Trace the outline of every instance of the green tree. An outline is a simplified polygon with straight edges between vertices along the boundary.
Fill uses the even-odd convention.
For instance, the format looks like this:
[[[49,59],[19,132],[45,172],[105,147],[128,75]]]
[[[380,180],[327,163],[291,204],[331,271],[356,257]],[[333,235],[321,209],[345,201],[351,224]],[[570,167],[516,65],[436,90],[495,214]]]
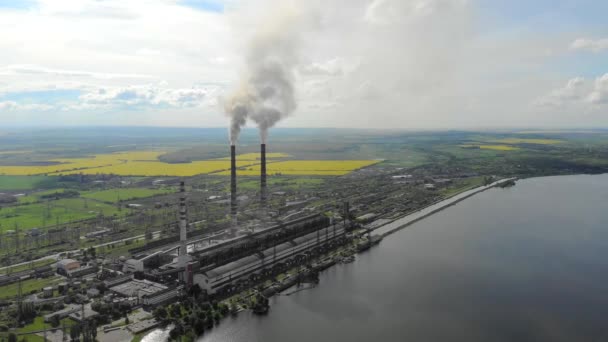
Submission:
[[[71,327],[70,331],[70,335],[71,341],[75,342],[81,340],[79,339],[81,330],[80,325],[75,325]]]
[[[166,308],[164,307],[158,307],[153,311],[153,315],[156,320],[159,321],[164,321],[167,317],[168,314]]]

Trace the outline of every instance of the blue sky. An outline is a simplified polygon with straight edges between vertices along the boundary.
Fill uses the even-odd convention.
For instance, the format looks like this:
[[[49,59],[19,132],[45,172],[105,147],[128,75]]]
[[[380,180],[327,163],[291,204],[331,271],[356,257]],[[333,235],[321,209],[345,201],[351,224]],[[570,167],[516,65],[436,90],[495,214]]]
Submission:
[[[78,100],[78,98],[81,94],[81,90],[69,89],[62,90],[45,90],[35,91],[9,92],[0,94],[0,101],[15,101],[15,102],[28,104],[37,103],[51,104],[59,102],[72,101]]]
[[[34,0],[28,1],[30,0],[0,0],[0,9],[26,9],[31,7],[36,4]]]
[[[205,11],[216,12],[220,13],[224,11],[224,3],[219,0],[183,0],[179,2],[184,6],[187,6],[196,9]]]
[[[0,117],[6,125],[26,125],[52,121],[57,124],[98,125],[109,124],[173,126],[226,126],[222,101],[245,77],[247,46],[260,28],[285,19],[309,23],[298,35],[296,75],[297,111],[279,125],[291,127],[464,128],[471,127],[608,126],[608,7],[608,1],[575,0],[331,0],[289,0],[279,3],[269,0],[0,0]],[[289,8],[295,16],[279,17],[281,7]]]

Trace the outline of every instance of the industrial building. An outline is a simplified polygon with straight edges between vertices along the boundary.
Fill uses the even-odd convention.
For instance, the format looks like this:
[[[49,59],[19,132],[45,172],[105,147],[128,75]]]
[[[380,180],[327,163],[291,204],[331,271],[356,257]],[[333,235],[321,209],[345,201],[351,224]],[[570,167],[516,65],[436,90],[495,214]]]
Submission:
[[[141,280],[134,279],[114,286],[108,289],[112,292],[123,297],[135,297],[142,298],[143,296],[150,295],[166,290],[167,286],[157,283],[146,280]]]
[[[189,237],[187,232],[188,224],[186,194],[184,181],[180,182],[179,213],[179,239],[170,241],[163,245],[151,245],[150,254],[141,254],[125,261],[122,266],[122,271],[128,274],[139,272],[146,280],[136,280],[121,278],[112,282],[110,290],[122,296],[140,298],[143,305],[151,306],[166,302],[178,296],[183,285],[186,289],[197,283],[206,295],[215,296],[233,292],[239,283],[256,281],[286,267],[293,267],[331,245],[342,242],[346,233],[346,222],[332,225],[331,220],[324,215],[317,213],[309,214],[302,212],[294,219],[289,219],[264,228],[239,232],[237,223],[238,203],[236,172],[236,148],[231,144],[230,149],[231,170],[230,195],[230,211],[231,223],[222,241],[217,241],[215,235]],[[267,197],[266,178],[266,144],[261,144],[260,204],[264,215]],[[174,256],[172,261],[167,260],[167,256]]]
[[[76,260],[72,259],[63,259],[58,261],[56,266],[57,270],[58,273],[66,275],[71,271],[75,270],[79,268],[80,268],[80,262]]]
[[[323,231],[319,230],[294,239],[290,241],[268,248],[264,250],[218,267],[211,268],[200,273],[194,274],[194,283],[199,285],[207,294],[212,295],[223,289],[231,287],[236,281],[241,280],[247,277],[254,277],[262,275],[263,272],[284,265],[289,265],[296,261],[295,259],[305,257],[314,249],[319,247],[333,240],[344,236],[344,228],[341,226],[338,228],[331,229],[327,228]]]

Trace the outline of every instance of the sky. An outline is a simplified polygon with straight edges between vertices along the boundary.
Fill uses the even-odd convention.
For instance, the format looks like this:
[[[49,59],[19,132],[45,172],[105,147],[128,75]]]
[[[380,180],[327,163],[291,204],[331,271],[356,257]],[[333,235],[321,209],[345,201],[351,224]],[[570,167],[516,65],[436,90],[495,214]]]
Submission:
[[[290,62],[284,64],[293,82],[295,105],[276,125],[283,127],[308,127],[426,129],[608,127],[608,2],[583,0],[286,0],[282,2],[263,0],[0,0],[0,126],[49,126],[118,125],[196,127],[227,127],[230,121],[224,111],[226,100],[251,79],[251,50],[258,33],[272,23],[287,23],[290,34],[278,38],[288,39]],[[270,57],[283,64],[284,51]]]

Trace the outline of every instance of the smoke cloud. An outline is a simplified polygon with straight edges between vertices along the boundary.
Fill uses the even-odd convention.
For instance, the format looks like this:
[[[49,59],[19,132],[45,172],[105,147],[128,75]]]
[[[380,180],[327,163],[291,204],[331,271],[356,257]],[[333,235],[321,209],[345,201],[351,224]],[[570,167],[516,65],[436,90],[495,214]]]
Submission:
[[[224,100],[224,110],[231,120],[230,129],[230,144],[235,144],[242,128],[249,118],[255,122],[259,129],[262,142],[266,142],[268,135],[268,129],[272,127],[279,121],[293,113],[297,107],[295,92],[295,76],[302,16],[302,11],[292,8],[280,10],[273,16],[263,21],[262,27],[255,33],[247,48],[245,66],[240,85],[237,90]]]

